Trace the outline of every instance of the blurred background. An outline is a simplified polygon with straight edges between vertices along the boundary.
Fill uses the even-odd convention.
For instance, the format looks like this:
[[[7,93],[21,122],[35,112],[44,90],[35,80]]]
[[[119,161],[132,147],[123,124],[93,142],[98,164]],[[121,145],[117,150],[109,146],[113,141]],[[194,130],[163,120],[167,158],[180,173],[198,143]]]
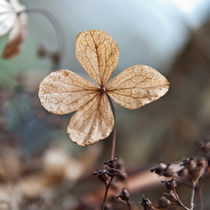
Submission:
[[[71,115],[59,116],[47,113],[41,106],[37,94],[40,81],[51,71],[65,68],[88,77],[74,56],[76,34],[89,29],[102,30],[110,34],[118,43],[120,51],[120,58],[118,66],[113,76],[129,66],[137,64],[149,65],[159,70],[170,82],[170,91],[162,98],[138,110],[126,110],[115,104],[117,131],[117,148],[116,155],[124,160],[127,173],[134,175],[139,179],[130,182],[131,199],[133,203],[141,200],[141,193],[145,194],[155,201],[156,197],[161,195],[163,189],[158,185],[159,181],[157,177],[149,176],[148,170],[161,162],[176,162],[188,157],[199,155],[200,151],[195,143],[208,137],[210,133],[210,1],[206,0],[153,0],[149,1],[143,0],[107,0],[100,1],[94,0],[78,1],[68,0],[23,0],[20,2],[28,8],[43,8],[50,13],[51,21],[56,20],[57,38],[54,28],[49,19],[42,15],[33,12],[28,15],[27,37],[22,47],[22,52],[16,57],[10,60],[0,59],[0,179],[1,183],[0,196],[0,209],[58,209],[62,210],[79,209],[80,203],[85,200],[96,205],[100,205],[101,200],[95,201],[89,194],[99,191],[103,187],[100,182],[91,176],[93,171],[102,167],[104,160],[110,159],[111,145],[111,137],[94,145],[86,147],[81,147],[69,141],[66,131],[67,124]],[[210,182],[208,179],[203,189],[204,209],[209,209]],[[1,55],[8,38],[8,34],[0,38],[0,51]],[[188,201],[189,187],[181,188],[183,200]],[[57,50],[62,53],[58,63],[56,54]],[[116,209],[127,209],[123,205]],[[144,180],[147,175],[150,180]],[[84,207],[80,209],[89,209]]]

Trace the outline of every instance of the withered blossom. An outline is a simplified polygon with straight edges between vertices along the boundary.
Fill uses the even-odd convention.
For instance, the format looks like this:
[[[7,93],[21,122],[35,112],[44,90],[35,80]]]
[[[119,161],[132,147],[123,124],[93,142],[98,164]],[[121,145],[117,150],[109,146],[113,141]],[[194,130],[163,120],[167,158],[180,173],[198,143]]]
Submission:
[[[18,55],[21,49],[21,45],[25,38],[26,34],[26,29],[27,19],[26,14],[21,12],[26,8],[24,6],[20,4],[17,0],[10,0],[9,2],[5,0],[0,0],[0,36],[7,34],[10,30],[10,33],[5,47],[3,51],[2,57],[6,59],[8,59]]]
[[[119,51],[118,46],[114,39],[108,34],[102,31],[96,30],[88,30],[79,34],[76,39],[76,48],[75,55],[81,65],[97,85],[92,83],[75,73],[66,69],[53,72],[46,76],[40,84],[39,93],[39,97],[42,105],[45,109],[54,114],[67,114],[76,111],[69,122],[67,130],[71,140],[82,146],[92,144],[109,136],[114,126],[114,117],[110,104],[109,97],[122,106],[128,109],[136,109],[156,100],[162,96],[168,91],[169,83],[166,78],[157,71],[151,67],[143,65],[135,65],[127,68],[119,74],[109,83],[108,83],[118,63],[119,57]]]

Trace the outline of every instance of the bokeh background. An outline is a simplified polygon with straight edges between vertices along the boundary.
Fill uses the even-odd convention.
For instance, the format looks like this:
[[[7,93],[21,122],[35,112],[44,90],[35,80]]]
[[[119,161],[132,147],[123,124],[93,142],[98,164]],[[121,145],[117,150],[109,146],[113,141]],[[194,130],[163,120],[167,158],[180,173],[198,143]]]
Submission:
[[[111,137],[92,146],[80,147],[69,141],[66,131],[66,127],[71,114],[66,116],[56,116],[48,113],[41,107],[37,94],[39,83],[49,72],[59,69],[69,69],[84,76],[88,77],[74,56],[74,42],[77,34],[82,31],[90,29],[97,29],[105,31],[111,35],[119,45],[120,53],[119,64],[113,76],[129,66],[137,64],[149,65],[157,69],[168,78],[171,84],[169,92],[161,99],[138,110],[126,110],[115,104],[117,131],[117,156],[123,159],[128,173],[139,175],[137,183],[132,185],[140,186],[131,190],[132,202],[140,201],[142,192],[153,199],[161,194],[162,188],[152,182],[152,176],[147,186],[141,185],[144,179],[142,172],[161,162],[176,162],[184,158],[199,155],[200,151],[195,143],[208,137],[210,133],[210,0],[161,0],[128,0],[103,1],[91,0],[59,0],[23,0],[20,2],[28,8],[43,8],[49,12],[57,22],[58,38],[50,21],[44,16],[34,13],[29,13],[27,37],[21,52],[16,58],[9,60],[0,59],[0,176],[1,182],[0,201],[4,208],[19,209],[75,209],[86,195],[90,194],[101,187],[100,182],[91,177],[92,172],[103,165],[103,161],[110,158],[111,142]],[[40,46],[50,53],[59,50],[62,54],[60,62],[55,64],[49,57],[40,56]],[[207,210],[210,206],[209,199],[209,179],[203,187],[204,206]],[[189,186],[180,189],[184,200],[188,201]],[[3,51],[8,35],[0,37],[0,54]],[[21,199],[25,196],[30,199]]]

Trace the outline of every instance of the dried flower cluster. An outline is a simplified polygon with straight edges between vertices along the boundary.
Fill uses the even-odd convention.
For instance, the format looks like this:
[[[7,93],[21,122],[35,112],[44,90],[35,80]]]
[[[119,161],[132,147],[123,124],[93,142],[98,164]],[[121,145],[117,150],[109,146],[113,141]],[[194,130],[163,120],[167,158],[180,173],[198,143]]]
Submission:
[[[106,201],[109,189],[111,187],[115,189],[116,189],[117,192],[120,187],[121,189],[121,185],[119,185],[119,182],[122,182],[126,180],[127,178],[127,174],[125,170],[124,164],[123,164],[122,160],[118,159],[119,158],[114,158],[114,160],[105,161],[103,169],[93,172],[93,175],[98,177],[99,179],[105,186],[106,187],[105,192],[104,200],[102,205],[102,209],[104,209],[106,205]],[[126,202],[129,207],[130,207],[130,203],[129,201],[130,197],[128,191],[127,191],[124,186],[121,190],[120,194],[114,197],[116,199],[121,199],[121,200]]]
[[[198,183],[199,179],[204,178],[208,169],[208,159],[205,157],[199,157],[197,158],[188,158],[184,159],[180,165],[180,169],[176,170],[176,169],[173,164],[167,164],[161,163],[158,167],[151,170],[151,171],[156,173],[161,176],[170,177],[178,181],[180,181],[186,183],[194,184]]]
[[[195,189],[200,188],[202,180],[206,177],[209,169],[209,155],[210,149],[209,145],[210,141],[200,142],[200,147],[204,154],[200,157],[188,158],[184,159],[180,164],[168,164],[162,163],[157,167],[151,170],[151,172],[154,172],[159,175],[167,178],[171,178],[170,180],[162,181],[166,188],[167,188],[168,192],[163,193],[163,195],[158,199],[159,201],[158,207],[154,207],[151,201],[144,197],[141,204],[145,210],[166,209],[170,207],[179,206],[186,210],[193,210],[195,205],[194,202]],[[177,186],[177,182],[189,184],[192,186],[192,193],[191,197],[190,208],[189,208],[183,204],[179,196],[176,191]]]
[[[143,197],[141,204],[144,208],[144,210],[152,210],[163,209],[167,209],[170,207],[174,207],[179,206],[187,210],[189,210],[182,202],[179,197],[179,196],[176,191],[177,185],[176,181],[173,179],[166,181],[162,181],[162,182],[165,186],[167,188],[168,192],[164,192],[162,196],[158,199],[158,206],[156,207],[154,207],[151,201],[147,198]]]

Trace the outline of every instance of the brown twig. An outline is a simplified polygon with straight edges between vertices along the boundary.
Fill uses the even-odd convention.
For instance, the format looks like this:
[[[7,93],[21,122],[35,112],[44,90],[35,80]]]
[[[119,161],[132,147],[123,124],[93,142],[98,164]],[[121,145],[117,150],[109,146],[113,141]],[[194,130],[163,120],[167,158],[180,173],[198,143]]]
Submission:
[[[113,133],[112,142],[112,147],[111,156],[111,160],[114,160],[115,154],[116,140],[116,125],[114,125]]]
[[[114,160],[115,155],[116,141],[116,124],[115,119],[116,121],[115,116],[115,112],[113,104],[111,99],[108,94],[106,94],[107,96],[112,110],[114,118],[114,126],[113,130],[112,143],[111,159],[112,160]]]
[[[193,182],[192,192],[191,196],[190,207],[191,205],[190,210],[192,210],[194,209],[194,201],[196,186],[196,182]]]
[[[203,210],[203,199],[201,185],[199,185],[201,184],[197,185],[196,190],[197,198],[198,202],[199,210]]]
[[[111,185],[111,183],[113,179],[113,177],[111,177],[107,185],[106,186],[104,197],[102,205],[102,210],[103,210],[105,209],[105,205],[108,193],[109,189],[109,188]]]
[[[183,204],[178,195],[175,190],[174,192],[175,196],[179,206],[180,206],[184,209],[187,210],[191,210]]]
[[[128,207],[128,210],[131,210],[131,204],[128,199],[127,203]]]

